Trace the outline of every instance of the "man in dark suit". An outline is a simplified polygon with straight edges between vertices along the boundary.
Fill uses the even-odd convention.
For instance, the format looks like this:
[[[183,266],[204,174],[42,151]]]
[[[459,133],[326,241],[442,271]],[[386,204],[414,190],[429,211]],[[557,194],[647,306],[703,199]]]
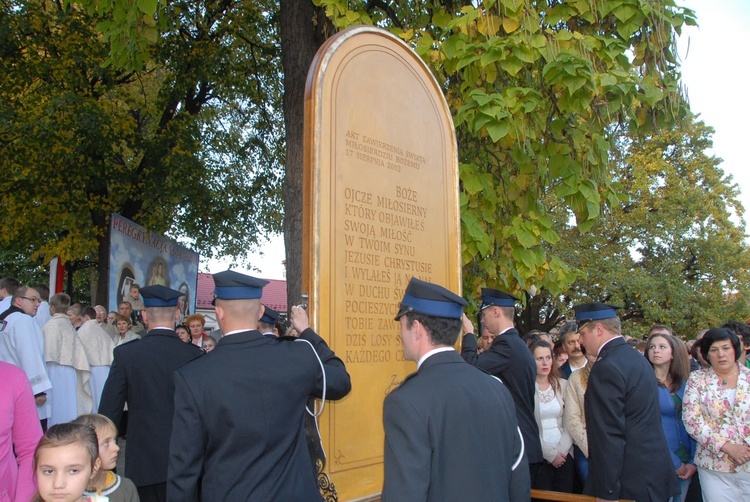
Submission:
[[[599,354],[590,374],[584,402],[588,438],[590,471],[584,493],[606,500],[630,499],[640,501],[664,501],[680,493],[661,423],[657,384],[654,372],[647,360],[627,344],[621,335],[621,325],[615,307],[599,303],[589,303],[574,307],[579,332],[587,353]]]
[[[465,300],[442,287],[412,278],[407,287],[396,319],[401,325],[401,338],[405,359],[417,362],[418,370],[386,397],[384,405],[385,451],[385,474],[382,501],[505,501],[530,500],[530,486],[522,439],[513,409],[513,400],[507,388],[497,379],[465,363],[453,347],[459,334]]]
[[[141,502],[166,500],[167,467],[174,406],[174,389],[173,372],[185,363],[201,355],[202,351],[194,345],[183,343],[173,329],[179,314],[177,303],[182,293],[159,285],[141,288],[140,292],[144,302],[143,318],[149,328],[148,337],[121,345],[114,350],[114,358],[102,395],[99,412],[108,417],[116,424],[120,423],[125,402],[128,406],[128,429],[125,474],[136,485]]]
[[[532,487],[535,486],[535,476],[540,464],[544,462],[541,446],[539,431],[534,415],[534,405],[536,370],[536,361],[514,326],[515,304],[518,298],[496,289],[482,288],[481,323],[486,325],[490,332],[497,334],[489,350],[478,355],[473,325],[466,315],[462,316],[464,333],[461,356],[469,363],[501,379],[513,396],[518,424],[523,435],[531,476]]]
[[[276,334],[274,333],[274,329],[279,317],[279,312],[276,311],[267,306],[263,305],[263,314],[258,322],[258,329],[264,336],[271,337],[276,337]]]
[[[308,451],[304,430],[305,406],[310,396],[335,400],[343,398],[351,389],[350,378],[343,363],[310,327],[306,311],[301,307],[292,307],[291,322],[300,335],[298,341],[281,340],[274,337],[265,337],[256,329],[263,310],[260,300],[266,281],[231,271],[214,274],[216,318],[224,335],[212,352],[186,365],[175,373],[175,412],[169,459],[168,500],[176,502],[191,502],[197,500],[230,502],[235,501],[322,501]]]

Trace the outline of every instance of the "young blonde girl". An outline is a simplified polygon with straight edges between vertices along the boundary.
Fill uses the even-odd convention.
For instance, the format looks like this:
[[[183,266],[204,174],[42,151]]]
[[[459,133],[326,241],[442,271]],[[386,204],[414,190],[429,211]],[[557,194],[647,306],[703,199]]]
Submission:
[[[112,471],[116,465],[119,448],[116,442],[117,428],[109,418],[98,414],[81,415],[73,422],[94,428],[98,441],[98,457],[102,467],[96,472],[87,486],[84,494],[88,496],[106,496],[109,502],[139,502],[137,490],[132,481],[116,474]]]
[[[51,426],[38,443],[34,456],[34,467],[37,477],[38,491],[31,502],[86,502],[97,500],[84,496],[84,489],[99,469],[100,461],[96,433],[92,427],[73,423],[65,423]]]

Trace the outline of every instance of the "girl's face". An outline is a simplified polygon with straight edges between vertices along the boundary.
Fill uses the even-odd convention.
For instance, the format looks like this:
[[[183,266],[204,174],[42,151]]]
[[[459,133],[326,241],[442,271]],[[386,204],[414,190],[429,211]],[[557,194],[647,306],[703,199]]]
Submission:
[[[671,345],[669,343],[664,337],[658,336],[654,336],[651,340],[649,347],[647,348],[648,352],[648,358],[653,365],[669,365],[673,358]]]
[[[537,347],[534,351],[534,357],[536,362],[537,368],[537,374],[545,376],[549,375],[552,365],[552,355],[550,349],[546,347]]]
[[[128,323],[125,321],[118,321],[116,325],[117,328],[121,335],[124,335],[128,330]]]
[[[190,341],[190,336],[187,330],[183,328],[177,328],[176,332],[181,340],[186,343]]]
[[[38,480],[38,487],[41,498],[46,502],[79,502],[83,500],[83,492],[99,465],[99,459],[96,460],[95,467],[92,471],[91,459],[87,450],[83,445],[73,443],[68,445],[42,448],[38,451],[36,472]]]
[[[106,427],[96,429],[97,437],[99,441],[99,458],[101,462],[101,468],[105,470],[111,470],[115,468],[118,456],[118,453],[120,449],[116,442],[116,431],[107,425]]]

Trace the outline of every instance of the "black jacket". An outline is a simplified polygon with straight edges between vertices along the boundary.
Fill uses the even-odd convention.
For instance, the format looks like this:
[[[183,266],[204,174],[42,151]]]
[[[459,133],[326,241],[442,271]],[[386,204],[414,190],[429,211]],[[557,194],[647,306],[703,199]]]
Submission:
[[[175,414],[170,450],[167,499],[176,502],[189,502],[199,499],[210,501],[322,501],[307,448],[304,427],[305,406],[310,396],[320,397],[323,390],[323,376],[316,352],[325,367],[327,399],[334,400],[346,397],[352,386],[343,363],[317,334],[308,328],[299,336],[312,344],[265,337],[257,330],[242,332],[223,337],[213,351],[186,365],[175,373]]]
[[[590,471],[584,493],[606,499],[631,499],[639,502],[654,501],[664,501],[680,492],[668,447],[664,435],[661,421],[656,376],[646,358],[628,345],[622,337],[617,337],[603,346],[591,371],[584,401],[589,451]]]
[[[404,501],[445,502],[462,501],[481,502],[528,501],[530,492],[529,470],[527,461],[523,457],[513,470],[521,452],[521,444],[512,399],[508,389],[494,378],[466,363],[454,350],[434,354],[427,358],[417,372],[408,377],[399,387],[387,396],[384,405],[385,453],[385,474],[382,498],[383,502]]]
[[[517,421],[523,435],[529,464],[544,462],[541,445],[539,430],[534,415],[534,406],[536,371],[536,363],[533,356],[515,328],[511,328],[495,338],[489,350],[478,355],[475,334],[464,335],[461,356],[469,363],[501,379],[511,393],[516,409]]]
[[[183,343],[174,331],[165,329],[151,330],[145,338],[126,343],[114,349],[114,359],[104,388],[98,411],[119,425],[126,401],[128,405],[128,428],[125,475],[137,486],[144,486],[166,482],[167,476],[167,466],[174,408],[174,384],[173,375],[176,369],[204,353],[196,345]]]

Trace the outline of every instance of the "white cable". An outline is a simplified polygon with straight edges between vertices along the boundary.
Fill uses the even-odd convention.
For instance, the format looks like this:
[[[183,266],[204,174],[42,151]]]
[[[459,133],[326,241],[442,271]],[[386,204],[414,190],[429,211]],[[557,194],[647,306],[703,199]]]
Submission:
[[[321,440],[319,444],[323,455],[323,463],[325,464],[327,457],[322,441],[322,436],[321,436],[318,422],[318,418],[324,409],[326,393],[326,375],[324,366],[317,352],[309,341],[305,339],[297,338],[294,342],[305,342],[311,347],[315,356],[319,363],[322,372],[323,382],[323,387],[321,400],[322,402],[320,410],[316,412],[311,410],[305,405],[306,412],[312,416],[318,436]],[[315,410],[317,404],[313,403],[313,409]]]
[[[514,471],[518,467],[522,460],[525,452],[525,446],[522,434],[521,433],[520,427],[517,427],[517,431],[519,435],[521,442],[521,447],[519,455],[512,467],[512,471]]]
[[[521,442],[521,447],[519,455],[512,467],[512,472],[518,467],[522,460],[525,452],[525,445],[523,437],[519,426],[517,426],[517,431],[519,435]],[[502,384],[504,383],[502,381],[498,376],[490,375]]]
[[[308,344],[312,349],[315,356],[319,363],[322,372],[323,380],[323,387],[321,399],[322,402],[320,410],[316,413],[308,409],[310,408],[305,407],[307,412],[315,419],[316,425],[317,428],[317,417],[319,417],[322,412],[324,408],[326,396],[326,387],[327,383],[325,369],[323,363],[314,347],[308,340],[300,338],[296,338],[294,342],[303,342]]]

